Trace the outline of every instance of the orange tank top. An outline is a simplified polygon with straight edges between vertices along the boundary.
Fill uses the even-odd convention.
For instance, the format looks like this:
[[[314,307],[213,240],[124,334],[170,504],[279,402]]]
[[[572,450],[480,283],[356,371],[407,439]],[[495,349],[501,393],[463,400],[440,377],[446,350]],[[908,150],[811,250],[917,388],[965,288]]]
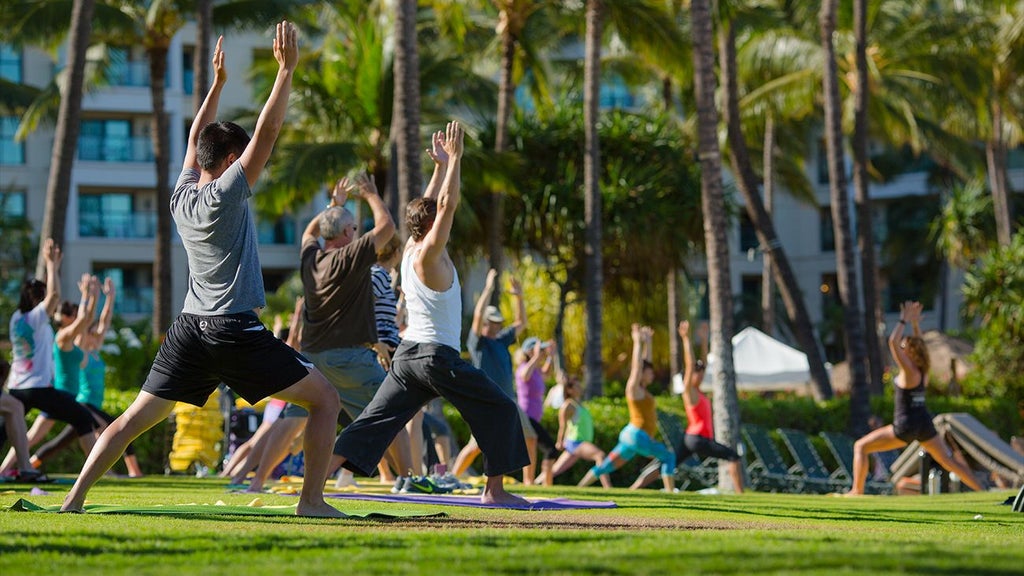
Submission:
[[[635,400],[627,396],[627,403],[630,419],[630,424],[645,431],[652,439],[656,436],[657,428],[655,397],[648,392],[642,400]]]

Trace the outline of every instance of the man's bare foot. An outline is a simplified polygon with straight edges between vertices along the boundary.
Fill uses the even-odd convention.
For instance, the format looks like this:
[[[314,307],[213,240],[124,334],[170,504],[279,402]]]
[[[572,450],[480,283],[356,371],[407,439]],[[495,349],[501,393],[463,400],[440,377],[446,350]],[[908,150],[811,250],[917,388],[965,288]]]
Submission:
[[[849,491],[843,494],[842,495],[842,496],[847,497],[859,497],[864,495],[865,494],[861,492],[857,492]]]
[[[83,503],[79,502],[74,502],[67,500],[62,504],[60,511],[62,513],[84,513],[84,507]]]
[[[327,503],[323,500],[317,503],[305,503],[300,501],[296,508],[296,515],[306,517],[331,518],[344,518],[348,516]]]
[[[532,504],[523,498],[505,491],[502,476],[494,476],[492,477],[487,477],[485,487],[481,495],[481,503],[515,507],[528,507]]]
[[[258,486],[250,484],[242,493],[247,493],[262,494],[263,490],[262,485]]]

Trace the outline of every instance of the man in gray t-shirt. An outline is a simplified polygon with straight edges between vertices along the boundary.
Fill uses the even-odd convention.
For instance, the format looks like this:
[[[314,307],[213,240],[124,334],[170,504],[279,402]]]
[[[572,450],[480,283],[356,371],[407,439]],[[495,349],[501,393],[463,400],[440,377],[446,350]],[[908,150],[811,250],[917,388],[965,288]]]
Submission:
[[[262,324],[254,310],[265,304],[254,226],[247,200],[267,161],[285,117],[291,81],[298,60],[297,33],[293,24],[282,21],[277,27],[272,49],[279,68],[270,97],[260,114],[251,140],[243,128],[230,122],[215,122],[219,98],[227,78],[220,38],[213,57],[214,81],[192,124],[182,172],[171,199],[171,210],[186,252],[190,269],[189,286],[182,314],[174,321],[159,349],[146,382],[132,405],[102,433],[61,509],[81,512],[88,490],[122,454],[129,442],[168,416],[178,401],[202,406],[221,381],[252,404],[270,395],[307,407],[310,415],[305,441],[305,481],[296,513],[304,516],[337,517],[344,516],[322,498],[329,453],[340,405],[329,383],[311,363],[275,337]]]

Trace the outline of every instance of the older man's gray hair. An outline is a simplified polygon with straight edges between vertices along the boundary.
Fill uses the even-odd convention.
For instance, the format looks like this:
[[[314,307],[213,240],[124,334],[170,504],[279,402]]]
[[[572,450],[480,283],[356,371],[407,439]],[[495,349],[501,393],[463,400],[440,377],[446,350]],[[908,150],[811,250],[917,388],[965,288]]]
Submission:
[[[333,207],[324,211],[319,217],[319,225],[320,235],[326,240],[330,240],[342,234],[348,227],[353,225],[355,220],[354,215],[349,211],[342,207]]]

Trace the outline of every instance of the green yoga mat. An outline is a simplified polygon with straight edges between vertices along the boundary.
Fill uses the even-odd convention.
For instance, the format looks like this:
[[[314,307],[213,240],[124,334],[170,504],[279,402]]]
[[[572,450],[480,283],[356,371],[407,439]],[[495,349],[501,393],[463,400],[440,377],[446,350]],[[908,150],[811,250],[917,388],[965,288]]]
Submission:
[[[205,515],[254,516],[295,516],[295,506],[263,506],[255,507],[235,505],[193,504],[158,505],[141,506],[125,505],[87,504],[84,508],[86,513],[93,514],[173,515],[178,516]],[[434,518],[447,517],[442,511],[437,513],[394,510],[386,512],[375,511],[347,512],[348,518],[369,519]],[[60,509],[60,505],[41,506],[24,499],[19,499],[8,509],[12,511],[57,513]]]

